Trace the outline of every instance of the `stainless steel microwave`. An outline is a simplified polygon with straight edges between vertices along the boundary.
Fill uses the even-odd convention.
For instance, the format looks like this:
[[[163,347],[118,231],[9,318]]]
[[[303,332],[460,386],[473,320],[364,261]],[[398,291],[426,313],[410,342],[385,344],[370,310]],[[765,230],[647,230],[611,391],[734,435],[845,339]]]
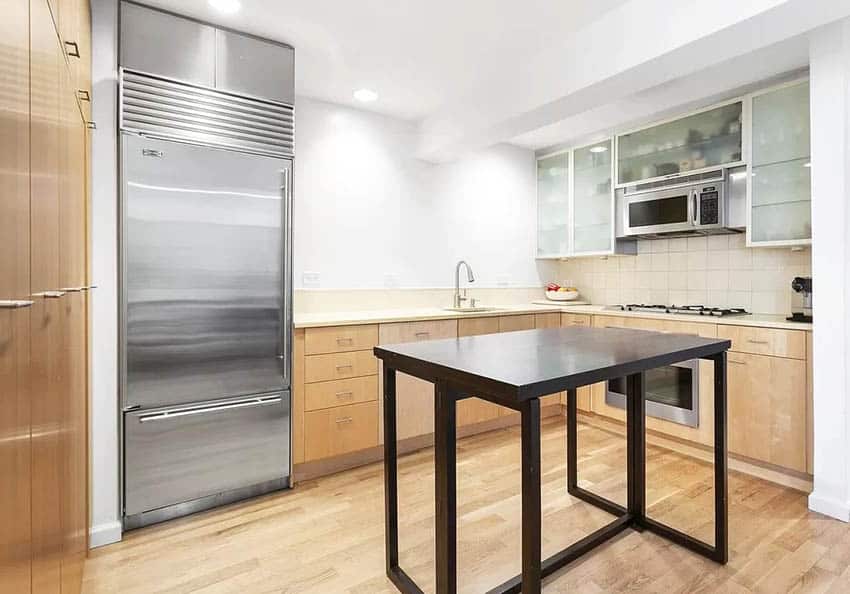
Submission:
[[[745,183],[739,184],[727,178],[723,171],[714,179],[685,183],[681,179],[677,185],[656,187],[649,189],[629,188],[618,192],[618,214],[621,219],[617,237],[653,237],[661,235],[701,235],[740,232],[745,223],[739,214],[744,214],[742,207],[746,195]]]

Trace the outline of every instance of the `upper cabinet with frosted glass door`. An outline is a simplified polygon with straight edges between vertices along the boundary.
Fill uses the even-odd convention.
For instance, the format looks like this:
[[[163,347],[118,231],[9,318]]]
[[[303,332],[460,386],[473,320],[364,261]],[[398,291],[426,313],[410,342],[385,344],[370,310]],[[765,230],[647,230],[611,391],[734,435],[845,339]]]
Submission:
[[[537,162],[537,256],[541,258],[568,256],[569,249],[569,151],[562,152],[539,158]]]
[[[621,186],[684,175],[722,166],[732,166],[743,162],[743,102],[739,100],[727,104],[617,137],[617,157],[618,165],[617,184]]]
[[[751,174],[749,179],[750,219],[748,227],[748,244],[755,246],[803,245],[811,243],[811,190],[809,81],[796,81],[752,96]]]
[[[614,237],[614,210],[612,140],[603,141],[579,148],[573,149],[572,206],[572,255],[603,255],[613,253],[615,248]]]

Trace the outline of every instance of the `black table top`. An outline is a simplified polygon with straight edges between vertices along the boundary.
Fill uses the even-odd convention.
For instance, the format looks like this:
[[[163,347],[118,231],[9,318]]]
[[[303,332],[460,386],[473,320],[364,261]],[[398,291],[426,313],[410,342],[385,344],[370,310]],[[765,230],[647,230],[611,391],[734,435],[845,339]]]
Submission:
[[[553,329],[522,331],[391,345],[376,346],[373,353],[391,368],[431,381],[446,380],[462,389],[485,391],[490,394],[520,401],[627,375],[695,358],[707,358],[730,349],[730,340],[629,329],[569,327]]]

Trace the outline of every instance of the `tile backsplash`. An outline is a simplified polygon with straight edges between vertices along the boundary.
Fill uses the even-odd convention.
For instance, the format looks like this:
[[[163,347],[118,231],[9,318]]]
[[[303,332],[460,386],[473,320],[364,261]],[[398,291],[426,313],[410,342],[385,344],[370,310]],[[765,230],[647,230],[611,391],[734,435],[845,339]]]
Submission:
[[[596,304],[642,303],[688,305],[696,304],[723,307],[742,307],[753,313],[772,314],[789,314],[791,309],[791,281],[794,276],[811,276],[811,252],[809,248],[797,251],[786,248],[746,248],[744,234],[668,239],[644,240],[638,241],[638,254],[634,256],[572,259],[561,263],[559,282],[571,283],[578,287],[583,298]]]

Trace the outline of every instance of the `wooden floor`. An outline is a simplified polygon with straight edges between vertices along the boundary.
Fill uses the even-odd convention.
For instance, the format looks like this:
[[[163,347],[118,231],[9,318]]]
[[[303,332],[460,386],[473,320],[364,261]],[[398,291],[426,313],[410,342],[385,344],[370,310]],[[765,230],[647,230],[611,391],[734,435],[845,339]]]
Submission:
[[[133,532],[121,543],[93,551],[86,565],[84,593],[363,593],[396,592],[384,576],[382,465],[375,464],[302,484],[294,490]],[[734,471],[730,476],[730,564],[721,567],[650,534],[629,531],[544,581],[545,592],[850,592],[850,526],[807,511],[805,495]],[[520,571],[519,433],[516,427],[464,439],[458,445],[458,539],[459,591],[484,592]],[[711,465],[650,445],[647,455],[647,514],[711,542],[713,497]],[[433,452],[426,450],[402,458],[399,477],[401,566],[428,592],[433,592],[434,553]],[[544,558],[611,520],[610,515],[566,495],[563,418],[544,419],[543,446],[543,538]],[[579,431],[579,484],[625,504],[625,438],[583,423]]]

